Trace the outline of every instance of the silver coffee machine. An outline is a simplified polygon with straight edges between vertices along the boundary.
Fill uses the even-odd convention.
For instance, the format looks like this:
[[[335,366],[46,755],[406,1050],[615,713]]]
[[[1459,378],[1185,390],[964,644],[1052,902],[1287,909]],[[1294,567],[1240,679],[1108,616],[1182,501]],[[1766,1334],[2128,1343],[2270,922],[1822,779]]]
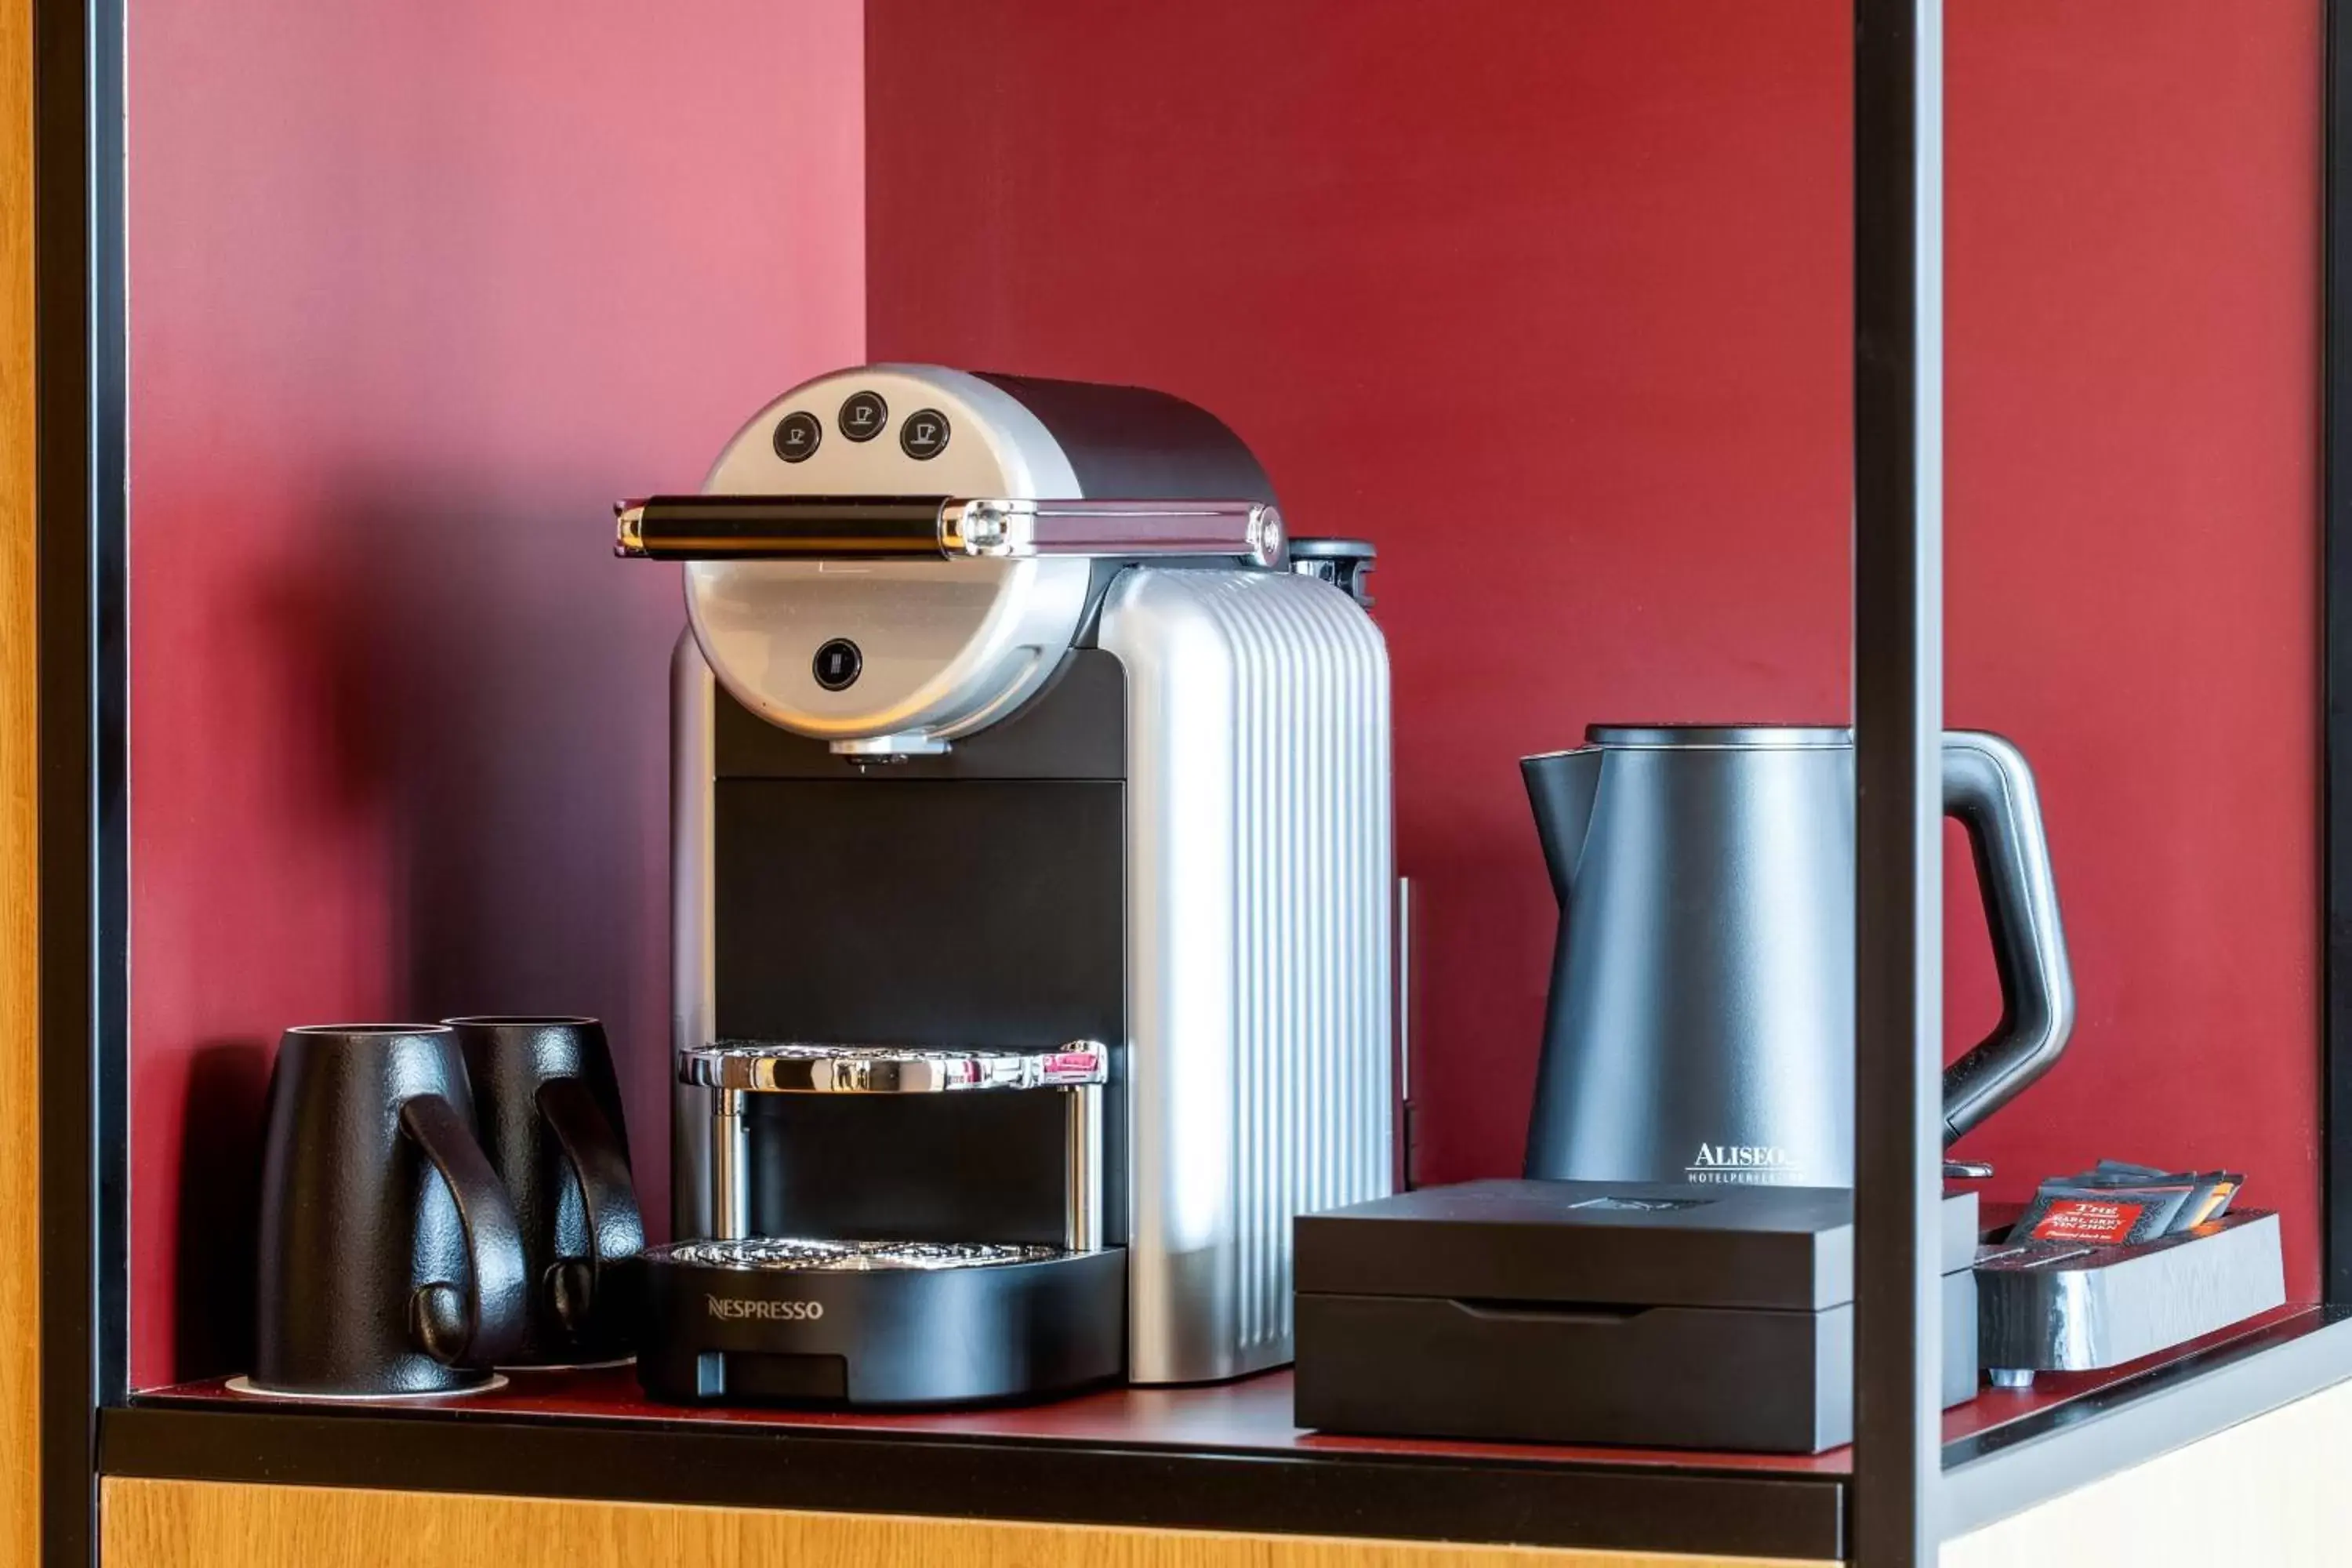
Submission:
[[[625,504],[619,553],[683,562],[689,628],[673,661],[674,1244],[648,1255],[643,1382],[656,1397],[919,1405],[1023,1396],[1116,1377],[1151,1384],[1230,1378],[1290,1360],[1292,1216],[1388,1192],[1391,1167],[1391,841],[1388,675],[1383,641],[1354,595],[1369,551],[1318,542],[1294,568],[1271,484],[1239,437],[1195,405],[1148,390],[881,364],[817,378],[763,407],[725,447],[699,493]]]

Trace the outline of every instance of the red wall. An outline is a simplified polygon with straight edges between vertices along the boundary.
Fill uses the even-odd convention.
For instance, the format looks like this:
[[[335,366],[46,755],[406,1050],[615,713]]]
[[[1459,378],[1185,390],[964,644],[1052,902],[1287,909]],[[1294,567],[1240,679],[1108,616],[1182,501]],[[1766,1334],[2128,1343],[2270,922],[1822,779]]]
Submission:
[[[1372,534],[1395,674],[1401,859],[1423,896],[1420,1178],[1443,1181],[1515,1170],[1524,1133],[1553,921],[1514,759],[1574,742],[1592,721],[1834,720],[1848,712],[1849,49],[1846,6],[1799,0],[1199,0],[1184,6],[870,0],[867,34],[869,341],[873,354],[1164,385],[1222,412],[1265,457],[1297,530]],[[2294,1288],[2315,1290],[2315,417],[2316,1],[1971,0],[1949,8],[1948,716],[2016,738],[2039,767],[2083,1005],[2074,1048],[2054,1074],[1969,1145],[2002,1166],[1996,1194],[2101,1155],[2246,1168],[2254,1199],[2289,1210]],[[1953,856],[1951,1019],[1956,1049],[1998,1012],[1963,855]]]
[[[1266,456],[1297,527],[1377,537],[1382,618],[1396,658],[1401,859],[1423,889],[1422,1179],[1511,1170],[1523,1133],[1552,921],[1513,761],[1606,720],[1833,719],[1847,711],[1847,43],[1843,5],[1802,0],[1196,0],[1187,7],[905,0],[857,0],[467,7],[152,0],[131,16],[134,1379],[146,1384],[236,1363],[249,1276],[251,1139],[271,1041],[289,1022],[488,1008],[583,1008],[614,1022],[651,1214],[665,1208],[665,662],[678,620],[674,574],[605,555],[613,498],[694,481],[723,434],[771,391],[865,353],[1164,384],[1223,412]],[[1949,714],[2021,740],[2041,770],[2083,1002],[2075,1049],[2048,1082],[1971,1142],[2010,1192],[2096,1154],[2242,1166],[2291,1217],[2294,1286],[2315,1288],[2316,1],[1971,0],[1950,14]],[[1953,1037],[1974,1038],[1995,1006],[1966,888],[1954,889]]]
[[[131,8],[129,85],[132,507],[133,1381],[147,1384],[240,1363],[249,1294],[253,1127],[275,1037],[292,1023],[469,1011],[585,1010],[609,1019],[621,1054],[648,1215],[667,1213],[667,653],[682,622],[675,571],[610,559],[610,502],[626,493],[693,486],[728,432],[773,391],[863,354],[860,8],[857,2],[420,5],[398,0],[146,0]]]
[[[2320,928],[2317,436],[2320,5],[2308,0],[2276,3],[1970,0],[1949,10],[1948,709],[1957,721],[2014,727],[2040,766],[2081,994],[2077,1047],[2046,1084],[1969,1145],[2017,1176],[2108,1154],[2247,1170],[2252,1201],[2289,1211],[2290,1289],[2316,1296]],[[1989,965],[1954,1026],[1990,1027]]]

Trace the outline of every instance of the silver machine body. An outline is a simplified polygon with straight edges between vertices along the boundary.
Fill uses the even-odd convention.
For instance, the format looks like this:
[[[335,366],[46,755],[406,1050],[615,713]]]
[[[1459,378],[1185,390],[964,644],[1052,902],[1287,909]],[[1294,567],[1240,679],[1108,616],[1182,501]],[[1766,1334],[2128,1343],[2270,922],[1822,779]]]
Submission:
[[[1162,395],[893,363],[843,371],[794,387],[751,417],[708,474],[709,529],[677,532],[689,626],[673,661],[674,1047],[684,1058],[722,1037],[716,757],[731,704],[787,734],[831,789],[960,788],[958,761],[1061,701],[1115,666],[1111,703],[1069,743],[1105,752],[1123,783],[1117,850],[1123,1037],[1109,1040],[1112,1178],[1093,1187],[1113,1209],[1071,1233],[1127,1253],[1126,1375],[1143,1384],[1227,1379],[1291,1359],[1291,1226],[1294,1215],[1386,1194],[1392,1175],[1391,830],[1389,672],[1381,636],[1356,600],[1328,582],[1287,570],[1279,514],[1246,447],[1203,412]],[[681,1239],[741,1232],[723,1196],[741,1184],[708,1082],[678,1082],[673,1142],[674,1229]],[[1031,931],[978,920],[955,931],[956,961],[1005,974],[1046,960]],[[840,514],[785,552],[750,544],[727,499],[772,497],[782,516]],[[624,552],[662,556],[647,513],[623,517]],[[968,1024],[978,1046],[1032,1048],[985,1016]],[[936,966],[910,942],[900,984],[920,987]],[[933,518],[938,549],[899,548]]]
[[[1855,860],[1853,747],[1850,731],[1835,728],[1593,728],[1584,747],[1526,759],[1522,766],[1561,916],[1525,1172],[1535,1178],[1850,1186],[1853,1182]],[[1948,1144],[2029,1084],[2053,1062],[2073,1026],[2074,995],[2050,857],[2032,772],[2018,749],[1994,734],[1950,732],[1944,743],[1945,809],[1969,830],[1983,893],[2005,1007],[2000,1028],[1945,1071],[1944,1110]]]

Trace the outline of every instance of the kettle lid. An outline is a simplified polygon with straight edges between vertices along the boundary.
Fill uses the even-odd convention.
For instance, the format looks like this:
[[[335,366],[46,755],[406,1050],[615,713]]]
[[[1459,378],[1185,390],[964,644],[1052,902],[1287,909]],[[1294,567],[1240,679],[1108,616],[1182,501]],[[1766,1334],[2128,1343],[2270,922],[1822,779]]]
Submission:
[[[1850,748],[1853,744],[1852,729],[1843,727],[1774,725],[1592,725],[1586,731],[1587,745],[1617,749],[1802,750]]]

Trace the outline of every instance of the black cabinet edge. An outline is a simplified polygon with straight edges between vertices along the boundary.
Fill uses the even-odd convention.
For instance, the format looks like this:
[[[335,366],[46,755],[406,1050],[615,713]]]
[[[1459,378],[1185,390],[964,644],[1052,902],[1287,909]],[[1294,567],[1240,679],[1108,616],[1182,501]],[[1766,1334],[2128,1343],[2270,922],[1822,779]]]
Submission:
[[[751,1426],[702,1426],[542,1418],[419,1419],[377,1415],[135,1404],[101,1412],[99,1469],[105,1476],[982,1519],[992,1521],[1438,1541],[1836,1561],[1843,1558],[1843,1478],[1420,1459],[1389,1456],[1264,1454],[1054,1443],[902,1439]]]
[[[127,1001],[127,659],[122,0],[33,0],[32,25],[36,624],[38,990],[37,1147],[39,1373],[37,1409],[40,1561],[51,1568],[88,1568],[97,1554],[93,1454],[97,1407],[125,1390],[125,1023]]]
[[[1947,1447],[1940,1498],[1941,1530],[1946,1539],[1968,1532],[2352,1378],[2352,1309],[2333,1306],[2313,1310],[2106,1389]]]
[[[2341,0],[2328,0],[2324,8],[2321,268],[2320,550],[2323,631],[2319,674],[2324,745],[2318,822],[2324,871],[2321,945],[2325,982],[2321,999],[2323,1278],[2327,1301],[2352,1305],[2352,23]]]

